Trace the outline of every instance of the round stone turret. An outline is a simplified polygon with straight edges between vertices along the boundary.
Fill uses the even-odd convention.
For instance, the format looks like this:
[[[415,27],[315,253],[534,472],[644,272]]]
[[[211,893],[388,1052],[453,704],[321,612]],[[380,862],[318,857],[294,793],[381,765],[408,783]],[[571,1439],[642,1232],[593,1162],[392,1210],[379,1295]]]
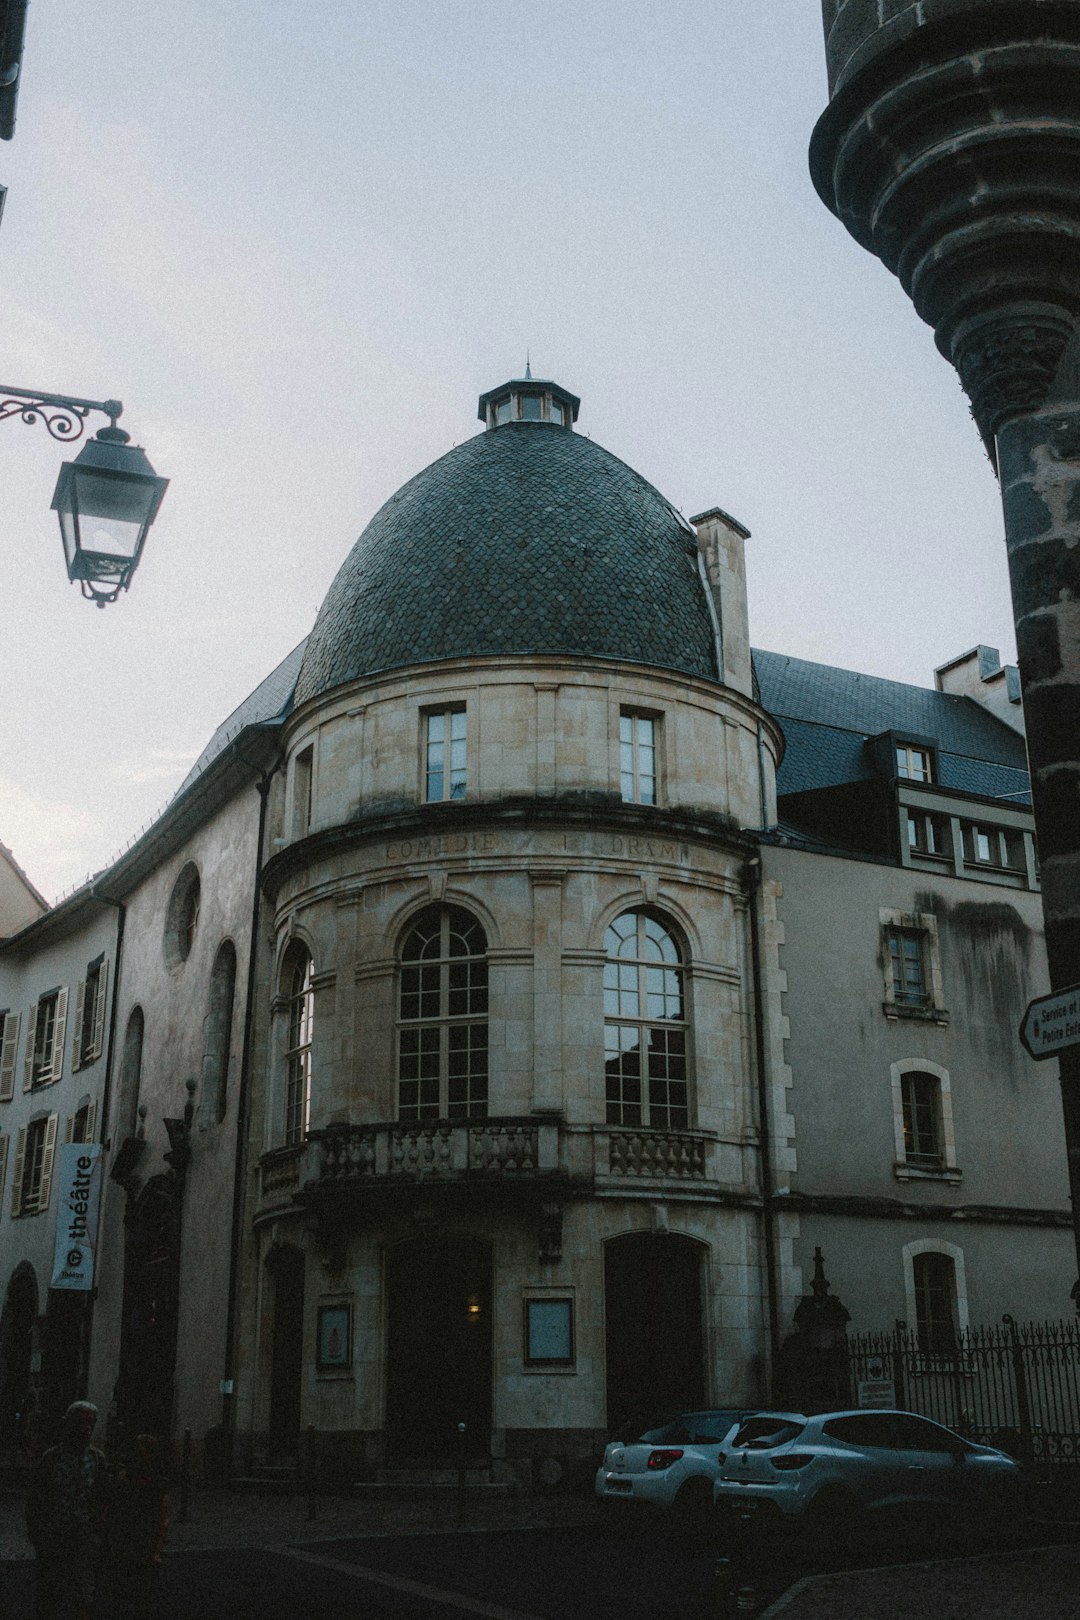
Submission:
[[[1040,406],[1047,397],[1080,307],[1080,5],[1071,0],[827,0],[824,11],[832,99],[811,140],[811,172],[819,193],[856,239],[897,274],[923,319],[933,325],[939,349],[957,368],[988,447],[1004,422]]]

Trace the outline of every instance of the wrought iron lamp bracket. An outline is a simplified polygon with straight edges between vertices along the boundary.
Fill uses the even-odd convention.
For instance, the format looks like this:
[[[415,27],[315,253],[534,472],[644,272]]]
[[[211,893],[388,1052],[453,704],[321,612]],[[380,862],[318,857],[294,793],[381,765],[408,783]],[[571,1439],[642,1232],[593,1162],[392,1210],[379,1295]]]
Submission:
[[[96,401],[21,389],[0,385],[0,422],[17,417],[31,427],[40,420],[54,439],[63,442],[76,442],[84,435],[87,419],[91,412],[99,411],[111,418],[109,427],[99,430],[98,436],[127,442],[128,435],[116,426],[123,409],[122,403],[116,400]]]

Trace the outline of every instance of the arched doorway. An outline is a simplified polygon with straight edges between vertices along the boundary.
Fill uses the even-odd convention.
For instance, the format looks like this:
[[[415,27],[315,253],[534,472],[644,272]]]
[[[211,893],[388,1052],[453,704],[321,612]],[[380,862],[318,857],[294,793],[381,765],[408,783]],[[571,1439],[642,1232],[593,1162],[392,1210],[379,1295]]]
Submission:
[[[168,1435],[172,1429],[179,1298],[181,1184],[175,1176],[167,1174],[151,1178],[126,1213],[124,1288],[117,1404],[119,1421],[128,1432]]]
[[[608,1431],[613,1432],[630,1420],[705,1402],[704,1336],[701,1277],[704,1246],[692,1239],[670,1234],[636,1233],[613,1238],[605,1244],[605,1304]]]
[[[453,1459],[461,1454],[459,1424],[464,1423],[466,1452],[471,1458],[489,1458],[492,1398],[491,1246],[477,1239],[432,1236],[403,1243],[391,1249],[385,1262],[388,1316],[386,1440],[389,1459]]]
[[[29,1401],[34,1327],[38,1310],[38,1289],[33,1269],[24,1261],[16,1269],[9,1282],[0,1319],[0,1452],[14,1451],[28,1443]]]
[[[299,1454],[303,1360],[305,1263],[303,1253],[292,1245],[278,1244],[271,1249],[266,1263],[273,1290],[271,1326],[271,1364],[268,1433],[270,1460],[274,1462],[294,1461]]]

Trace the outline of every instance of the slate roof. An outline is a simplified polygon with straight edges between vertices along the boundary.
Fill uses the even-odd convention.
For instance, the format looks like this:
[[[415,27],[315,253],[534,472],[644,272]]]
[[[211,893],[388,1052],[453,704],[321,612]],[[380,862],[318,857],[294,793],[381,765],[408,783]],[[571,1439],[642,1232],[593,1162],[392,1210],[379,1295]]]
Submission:
[[[1022,805],[1031,803],[1025,739],[974,700],[756,649],[753,658],[763,706],[779,720],[788,746],[777,777],[777,794],[786,795],[873,778],[875,773],[866,740],[887,731],[936,740],[937,780],[942,787]]]
[[[252,725],[265,724],[283,720],[291,709],[291,700],[307,643],[305,637],[230,715],[217,729],[177,790],[175,798],[184,792],[241,731]]]
[[[554,425],[522,423],[482,432],[430,465],[389,499],[365,529],[329,589],[310,637],[296,692],[297,705],[364,675],[421,662],[500,654],[573,655],[637,661],[712,680],[717,679],[713,632],[698,572],[696,536],[670,503],[632,469],[586,437]]]

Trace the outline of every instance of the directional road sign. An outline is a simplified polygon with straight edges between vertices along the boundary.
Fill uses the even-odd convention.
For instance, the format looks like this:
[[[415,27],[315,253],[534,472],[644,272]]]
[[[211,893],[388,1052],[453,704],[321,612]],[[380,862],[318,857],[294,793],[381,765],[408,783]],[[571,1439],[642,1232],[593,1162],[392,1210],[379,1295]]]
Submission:
[[[1062,1049],[1080,1044],[1080,985],[1074,985],[1032,1001],[1028,1006],[1019,1030],[1020,1039],[1032,1058],[1039,1060],[1057,1055]]]

